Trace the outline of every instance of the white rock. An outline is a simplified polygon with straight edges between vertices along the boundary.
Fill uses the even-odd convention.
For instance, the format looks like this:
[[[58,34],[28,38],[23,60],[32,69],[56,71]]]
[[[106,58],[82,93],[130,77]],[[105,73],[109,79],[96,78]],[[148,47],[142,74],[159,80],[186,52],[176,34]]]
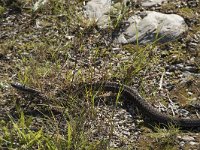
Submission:
[[[195,145],[199,145],[199,143],[191,141],[191,142],[188,143],[193,146]]]
[[[34,4],[33,9],[34,13],[36,11],[43,6],[49,1],[47,0],[39,0]]]
[[[195,140],[194,137],[186,135],[182,137],[182,140],[186,142],[190,141],[194,141]]]
[[[182,147],[186,144],[184,143],[186,142],[182,141],[179,143],[180,147]]]
[[[178,15],[174,14],[165,14],[157,12],[151,11],[147,11],[145,12],[137,13],[137,14],[133,16],[128,19],[129,25],[125,31],[126,32],[121,33],[117,39],[116,38],[116,43],[120,43],[124,44],[129,43],[136,43],[137,39],[140,44],[153,43],[156,39],[157,34],[158,36],[159,42],[167,42],[175,39],[188,29],[187,25],[182,17]]]
[[[92,0],[88,2],[86,6],[84,6],[85,10],[85,12],[84,12],[87,17],[91,20],[95,20],[96,21],[98,26],[105,27],[106,27],[108,22],[109,22],[109,17],[108,15],[104,15],[108,12],[109,12],[111,5],[111,0]]]
[[[114,11],[114,9],[116,13],[120,12],[120,6],[125,5],[130,0],[90,0],[84,7],[85,11],[84,12],[85,16],[87,17],[91,20],[96,22],[98,26],[98,27],[102,28],[106,28],[106,27],[110,26],[111,22],[110,17],[110,12]]]

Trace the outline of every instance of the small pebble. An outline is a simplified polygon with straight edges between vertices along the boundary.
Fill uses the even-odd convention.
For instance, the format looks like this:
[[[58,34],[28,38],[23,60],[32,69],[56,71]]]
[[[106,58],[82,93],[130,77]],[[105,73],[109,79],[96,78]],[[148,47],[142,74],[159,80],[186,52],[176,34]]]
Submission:
[[[181,138],[181,139],[186,142],[190,141],[194,141],[195,140],[194,137],[186,135]]]
[[[199,145],[199,143],[191,141],[191,142],[188,143],[193,146],[195,145]]]
[[[182,141],[179,143],[180,147],[182,147],[186,144],[184,143],[186,142]]]

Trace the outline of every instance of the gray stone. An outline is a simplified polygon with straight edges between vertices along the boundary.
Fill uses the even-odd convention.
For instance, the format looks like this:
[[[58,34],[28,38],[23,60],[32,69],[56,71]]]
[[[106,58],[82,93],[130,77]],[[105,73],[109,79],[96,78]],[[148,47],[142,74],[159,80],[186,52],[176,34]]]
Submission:
[[[157,12],[151,11],[148,11],[144,12],[140,12],[133,16],[128,19],[129,25],[125,31],[121,33],[117,39],[116,38],[116,43],[120,43],[124,44],[129,43],[136,43],[137,41],[142,44],[151,43],[157,41],[161,42],[162,43],[170,41],[175,39],[187,30],[188,28],[184,20],[181,16],[174,14],[165,14]]]

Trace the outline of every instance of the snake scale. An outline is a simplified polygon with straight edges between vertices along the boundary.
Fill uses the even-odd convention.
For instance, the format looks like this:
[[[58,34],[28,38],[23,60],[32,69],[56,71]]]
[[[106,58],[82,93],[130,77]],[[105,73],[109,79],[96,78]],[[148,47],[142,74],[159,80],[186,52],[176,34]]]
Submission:
[[[140,96],[138,92],[134,90],[130,87],[129,86],[120,84],[116,82],[100,82],[96,83],[90,84],[89,83],[84,85],[84,87],[91,87],[96,89],[99,88],[104,91],[118,92],[120,91],[121,92],[121,96],[123,96],[129,101],[135,105],[140,110],[142,114],[146,116],[151,120],[157,123],[167,125],[172,124],[181,128],[196,128],[200,127],[200,119],[190,119],[178,118],[166,115],[158,111],[152,106],[148,103]],[[36,90],[18,83],[11,83],[11,86],[19,90],[30,93],[37,94],[35,95],[40,94],[40,92]]]

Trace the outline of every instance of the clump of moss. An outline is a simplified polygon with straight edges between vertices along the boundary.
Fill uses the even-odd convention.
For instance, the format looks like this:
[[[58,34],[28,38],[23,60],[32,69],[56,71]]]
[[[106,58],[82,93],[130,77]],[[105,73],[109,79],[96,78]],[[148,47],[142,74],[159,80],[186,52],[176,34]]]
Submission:
[[[2,15],[5,11],[6,9],[2,6],[0,6],[0,15]]]
[[[194,11],[192,9],[188,8],[182,8],[179,10],[179,14],[185,17],[190,18],[194,17],[195,15]]]

